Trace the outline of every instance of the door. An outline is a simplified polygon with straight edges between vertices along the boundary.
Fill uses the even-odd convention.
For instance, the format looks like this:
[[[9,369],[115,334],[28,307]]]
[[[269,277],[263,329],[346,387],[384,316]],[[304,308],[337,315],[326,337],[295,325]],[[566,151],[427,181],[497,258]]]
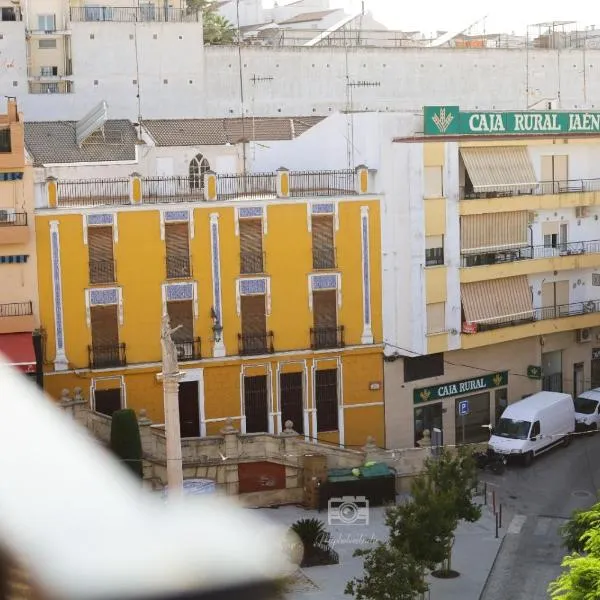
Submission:
[[[559,350],[554,352],[542,353],[542,371],[543,375],[542,380],[542,390],[544,391],[563,392],[562,381],[562,351]]]
[[[122,409],[121,400],[121,388],[113,388],[115,389],[98,390],[94,390],[94,408],[96,412],[109,416],[111,416],[116,411]]]
[[[190,382],[183,382],[179,384],[179,413],[181,438],[200,437],[200,417],[199,404],[198,381],[192,381]]]
[[[584,382],[584,362],[574,363],[573,370],[573,397],[576,398],[585,391]]]
[[[569,303],[570,299],[570,282],[566,280],[555,282],[555,300],[559,317],[560,316],[568,316],[570,309]]]
[[[443,432],[442,423],[442,402],[433,404],[425,406],[414,408],[414,424],[415,446],[418,446],[418,442],[423,439],[425,430],[429,430],[432,440],[434,437],[434,429],[438,429]]]
[[[545,444],[545,442],[543,437],[544,433],[541,429],[541,424],[539,420],[538,420],[533,423],[530,433],[529,438],[529,447],[535,455]]]
[[[267,378],[266,374],[265,375],[255,376],[244,377],[244,412],[246,419],[246,433],[263,433],[269,431],[268,422],[269,416]]]
[[[303,434],[304,416],[303,372],[296,373],[284,373],[280,375],[280,395],[282,419],[282,424],[285,428],[286,421],[292,421],[294,431]]]

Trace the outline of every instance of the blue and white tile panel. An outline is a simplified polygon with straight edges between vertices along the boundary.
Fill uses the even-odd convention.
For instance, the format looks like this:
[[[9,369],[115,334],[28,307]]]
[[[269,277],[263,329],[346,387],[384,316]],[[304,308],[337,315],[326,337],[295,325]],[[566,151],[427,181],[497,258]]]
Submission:
[[[239,236],[239,219],[262,219],[263,235],[267,235],[267,217],[265,207],[237,207],[235,213],[235,235]]]
[[[174,210],[170,211],[164,211],[164,222],[188,222],[190,218],[190,212],[187,210]]]
[[[266,299],[266,313],[268,316],[271,312],[271,303],[270,282],[270,278],[245,278],[237,280],[236,298],[237,310],[239,316],[241,313],[241,296],[256,295],[265,295]]]
[[[339,228],[338,204],[335,202],[307,202],[307,221],[308,231],[312,232],[312,216],[325,215],[333,215],[334,219],[334,228],[336,232]]]
[[[335,203],[331,202],[332,203],[313,203],[311,206],[311,210],[312,214],[335,214]]]
[[[88,228],[96,226],[112,226],[113,230],[113,239],[114,243],[118,243],[118,227],[116,214],[108,213],[98,213],[94,214],[87,214],[82,215],[83,221],[83,237],[84,245],[87,245],[88,241]]]
[[[363,309],[363,323],[362,344],[373,344],[372,322],[371,309],[371,296],[370,255],[369,232],[369,208],[364,205],[361,209],[361,237],[362,259],[362,275]]]
[[[313,304],[313,292],[328,290],[337,290],[338,307],[339,305],[341,307],[342,300],[341,279],[341,274],[337,273],[333,273],[329,274],[325,274],[309,275],[308,286],[309,307],[312,312]]]
[[[197,282],[184,282],[186,283],[163,284],[162,288],[163,310],[163,314],[167,314],[167,308],[166,303],[173,301],[193,301],[194,318],[198,318],[198,305]]]
[[[55,352],[54,366],[55,370],[65,370],[69,367],[65,351],[64,334],[64,320],[62,290],[62,285],[60,257],[60,248],[59,225],[59,221],[50,221],[50,228],[51,259],[52,263],[52,284],[54,308]]]

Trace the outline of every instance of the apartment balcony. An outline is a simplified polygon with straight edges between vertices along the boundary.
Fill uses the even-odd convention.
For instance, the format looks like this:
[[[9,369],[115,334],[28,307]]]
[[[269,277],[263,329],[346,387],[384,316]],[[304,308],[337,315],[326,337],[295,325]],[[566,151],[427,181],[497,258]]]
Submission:
[[[253,334],[238,334],[238,342],[239,354],[243,356],[270,354],[274,353],[274,335],[272,331],[262,334],[255,335]]]
[[[544,182],[539,183],[529,190],[510,188],[500,191],[478,192],[468,192],[464,187],[460,187],[460,214],[465,215],[503,212],[548,210],[562,208],[573,208],[583,206],[600,205],[600,178]]]
[[[67,94],[74,93],[74,82],[60,78],[54,78],[40,78],[44,81],[29,81],[28,84],[30,94]]]
[[[153,4],[149,4],[144,7],[120,7],[104,6],[70,7],[70,20],[73,22],[141,22],[184,23],[201,22],[201,14],[198,12],[192,12],[184,9],[168,8]]]
[[[313,270],[328,270],[337,268],[336,253],[336,249],[332,247],[328,248],[313,248],[312,255]]]
[[[89,366],[90,369],[104,369],[118,367],[122,367],[127,364],[126,357],[126,346],[123,342],[119,344],[103,345],[94,345],[88,346]]]
[[[116,282],[116,264],[114,260],[90,260],[89,265],[89,276],[90,284],[111,284]]]
[[[23,244],[28,242],[30,233],[28,226],[28,217],[27,213],[8,212],[4,212],[0,208],[0,245],[9,244]]]
[[[133,176],[129,178],[81,180],[54,180],[57,190],[56,199],[48,192],[48,206],[54,208],[108,206],[128,204],[154,204],[215,201],[232,201],[249,199],[270,200],[289,198],[353,197],[369,193],[367,167],[358,167],[354,170],[302,172],[279,171],[275,173],[224,174],[206,173],[202,176],[160,177]],[[50,86],[66,84],[71,82],[43,83],[33,83],[29,85]],[[56,93],[53,88],[46,93]]]
[[[175,342],[175,346],[177,351],[177,357],[179,362],[192,361],[201,359],[201,338],[197,338],[186,341]]]
[[[22,16],[21,7],[12,5],[14,6],[4,6],[0,7],[0,23],[4,24],[8,22],[22,22]]]
[[[7,125],[6,127],[0,127],[0,153],[9,153],[12,151],[11,138],[11,134],[10,129]]]
[[[461,256],[461,263],[460,282],[464,283],[546,272],[593,268],[598,266],[600,250],[600,240],[590,240],[577,242],[559,243],[555,247],[543,246],[527,246],[508,248],[475,253],[466,253]]]
[[[192,277],[192,262],[190,256],[167,256],[165,260],[166,264],[166,280],[177,279],[186,279]]]
[[[33,312],[33,306],[30,300],[25,302],[17,302],[0,304],[0,334],[30,331],[35,330],[35,324]]]
[[[262,274],[266,272],[265,267],[265,262],[266,254],[261,251],[245,251],[240,254],[240,273],[245,275],[252,274]]]
[[[482,323],[462,323],[461,349],[468,349],[536,336],[575,330],[597,326],[600,321],[600,300],[590,300],[588,301],[533,309],[531,313],[519,318],[503,317]]]
[[[344,326],[340,326],[338,327],[324,327],[312,328],[310,329],[311,343],[311,348],[315,350],[320,349],[325,349],[342,348],[345,346],[344,333]]]

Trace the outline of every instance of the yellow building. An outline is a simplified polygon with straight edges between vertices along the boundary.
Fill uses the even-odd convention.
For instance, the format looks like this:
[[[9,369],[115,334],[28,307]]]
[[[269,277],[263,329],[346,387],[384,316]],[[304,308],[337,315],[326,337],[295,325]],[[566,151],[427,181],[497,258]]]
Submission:
[[[0,115],[0,351],[10,363],[34,378],[40,372],[41,362],[41,341],[38,335],[32,336],[38,325],[37,310],[37,285],[35,239],[33,214],[34,202],[32,170],[26,163],[24,143],[23,117],[18,111],[16,100],[10,97],[7,102],[7,113]]]
[[[62,389],[81,387],[95,409],[108,414],[122,406],[146,410],[153,422],[164,423],[162,385],[157,381],[161,357],[160,335],[162,315],[169,315],[172,326],[181,326],[173,335],[184,377],[180,385],[179,399],[182,436],[191,437],[217,434],[229,416],[243,432],[281,432],[289,419],[295,430],[309,438],[360,447],[371,434],[379,445],[384,445],[380,231],[379,197],[368,193],[366,167],[344,172],[294,173],[283,169],[267,175],[216,175],[199,160],[186,176],[71,181],[52,178],[38,185],[41,208],[36,211],[41,322],[45,333],[46,362],[45,387],[57,399]]]

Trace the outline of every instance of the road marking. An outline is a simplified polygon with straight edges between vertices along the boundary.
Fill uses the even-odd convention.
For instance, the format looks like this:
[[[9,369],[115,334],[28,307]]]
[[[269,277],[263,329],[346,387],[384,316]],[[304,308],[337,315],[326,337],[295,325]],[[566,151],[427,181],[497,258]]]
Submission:
[[[527,518],[527,515],[515,515],[511,521],[507,530],[507,534],[519,534]]]

